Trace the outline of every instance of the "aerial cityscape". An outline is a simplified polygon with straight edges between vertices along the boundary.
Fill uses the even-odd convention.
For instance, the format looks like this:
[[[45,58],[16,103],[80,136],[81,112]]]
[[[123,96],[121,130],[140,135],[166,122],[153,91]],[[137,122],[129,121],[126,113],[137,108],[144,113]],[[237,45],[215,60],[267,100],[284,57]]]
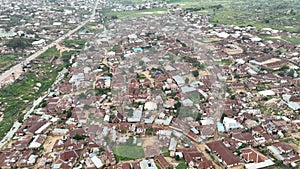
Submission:
[[[220,169],[228,168],[244,169],[295,169],[300,167],[300,3],[296,0],[108,0],[0,0],[0,168],[81,169]]]

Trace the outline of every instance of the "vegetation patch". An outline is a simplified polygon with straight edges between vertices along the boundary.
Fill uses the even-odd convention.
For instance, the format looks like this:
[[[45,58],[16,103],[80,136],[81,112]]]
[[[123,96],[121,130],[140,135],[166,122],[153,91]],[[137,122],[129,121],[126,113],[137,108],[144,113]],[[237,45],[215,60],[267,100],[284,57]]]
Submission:
[[[18,62],[17,61],[18,56],[14,55],[0,55],[0,72],[3,72],[7,70]]]
[[[126,11],[114,12],[110,12],[110,11],[105,13],[105,15],[107,18],[108,19],[115,19],[130,18],[139,17],[151,14],[152,15],[165,13],[169,10],[165,8],[154,8],[152,9],[139,10],[133,11]]]
[[[82,49],[83,49],[84,46],[86,42],[86,40],[80,39],[72,40],[74,39],[65,39],[64,41],[64,45],[69,48]]]
[[[179,161],[181,162],[176,166],[176,169],[185,169],[189,168],[189,167],[184,160]]]
[[[113,151],[116,157],[119,161],[126,161],[136,159],[143,158],[144,156],[144,151],[142,146],[128,145],[118,145],[113,148]]]
[[[57,52],[56,48],[49,48],[45,53],[40,56],[40,60],[44,63],[42,64],[32,64],[32,72],[28,72],[24,74],[22,80],[17,80],[12,84],[4,88],[0,92],[0,96],[1,108],[4,113],[3,119],[0,123],[0,139],[2,139],[10,128],[12,127],[13,123],[17,120],[21,121],[23,117],[25,110],[32,105],[33,100],[43,95],[44,92],[48,90],[56,79],[58,74],[63,68],[67,66],[66,63],[60,65],[54,66],[50,63],[44,62],[55,56],[57,56]],[[37,82],[41,84],[41,87],[37,88],[36,87]]]
[[[293,32],[300,32],[300,13],[296,11],[300,8],[298,1],[284,0],[277,1],[271,0],[254,0],[250,1],[246,0],[242,0],[238,1],[234,0],[193,0],[168,0],[168,2],[179,5],[180,7],[195,13],[203,13],[212,14],[213,16],[210,20],[211,23],[220,24],[226,24],[242,26],[246,26],[250,25],[254,26],[258,28],[263,28],[268,27],[281,30]]]

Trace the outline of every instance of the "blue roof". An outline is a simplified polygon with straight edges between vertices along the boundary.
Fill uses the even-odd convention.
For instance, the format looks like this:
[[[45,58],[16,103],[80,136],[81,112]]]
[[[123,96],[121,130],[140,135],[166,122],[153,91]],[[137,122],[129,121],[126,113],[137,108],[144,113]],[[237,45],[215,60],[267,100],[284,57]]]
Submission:
[[[142,51],[142,48],[138,47],[139,48],[134,48],[134,52]]]
[[[217,128],[219,132],[225,132],[225,129],[222,123],[218,122],[217,124]]]

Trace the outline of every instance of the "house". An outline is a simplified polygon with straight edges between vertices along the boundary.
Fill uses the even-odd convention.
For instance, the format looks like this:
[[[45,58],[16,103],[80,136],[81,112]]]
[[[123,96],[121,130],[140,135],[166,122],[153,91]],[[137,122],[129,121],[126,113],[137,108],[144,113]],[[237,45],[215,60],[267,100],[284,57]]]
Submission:
[[[147,110],[152,111],[157,109],[157,104],[154,102],[146,102],[144,106],[144,109]]]
[[[26,150],[22,152],[21,156],[20,156],[18,161],[16,162],[16,166],[20,168],[27,167],[29,167],[35,164],[37,157],[37,155],[34,155],[32,150]]]
[[[23,150],[27,148],[31,141],[33,137],[29,135],[25,136],[23,136],[18,138],[18,140],[16,140],[16,141],[12,143],[12,147],[17,150]]]
[[[168,149],[170,152],[170,156],[173,157],[175,156],[175,153],[178,141],[177,143],[177,140],[175,138],[171,138],[170,141]]]
[[[225,166],[231,167],[237,165],[239,165],[241,162],[241,160],[232,153],[224,144],[221,140],[217,140],[219,141],[214,141],[207,143],[206,144],[206,150],[207,150],[212,153],[216,155]]]
[[[253,148],[252,147],[249,147],[241,149],[241,156],[247,163],[246,165],[245,163],[245,168],[248,169],[256,169],[263,168],[271,166],[275,164],[271,159],[269,159],[265,156]]]
[[[40,47],[46,45],[46,41],[44,39],[40,39],[40,40],[32,42],[32,46],[36,47]]]
[[[125,121],[124,118],[124,117],[121,113],[117,112],[116,112],[113,119],[110,121],[113,123],[120,123],[124,121]],[[107,120],[107,116],[110,117],[107,115],[106,114],[106,119],[104,120]]]
[[[243,133],[238,133],[232,134],[232,139],[233,139],[242,143],[247,144],[252,144],[254,142],[254,138],[251,133],[247,132]]]
[[[42,126],[46,125],[45,129],[46,128],[50,126],[51,125],[47,125],[46,126],[47,122],[46,120],[39,119],[41,120],[39,120],[34,124],[27,129],[26,129],[25,133],[29,135],[39,134],[40,128],[45,128]]]
[[[101,76],[99,77],[98,77],[95,83],[95,88],[104,89],[110,88],[111,86],[111,77],[107,76]]]
[[[102,168],[104,165],[100,159],[96,156],[93,156],[91,159],[91,160],[96,167],[98,169],[98,168]]]
[[[155,163],[153,159],[145,160],[147,159],[143,160],[138,164],[140,164],[140,168],[143,169],[158,169],[158,168]]]
[[[185,83],[185,81],[181,76],[177,75],[175,76],[173,76],[173,78],[177,84],[179,86],[183,86]]]
[[[52,132],[53,135],[56,136],[62,136],[66,135],[69,131],[70,130],[66,129],[54,128]]]
[[[133,113],[132,117],[128,117],[127,120],[129,123],[140,122],[141,121],[142,113],[142,106],[140,106],[140,107],[134,110]]]
[[[159,155],[155,157],[155,161],[159,167],[159,168],[164,169],[172,169],[173,168],[171,164],[165,159],[163,155],[159,154],[161,155]]]
[[[177,150],[179,151],[177,152],[182,152],[185,160],[189,167],[193,167],[201,169],[208,169],[213,168],[213,164],[212,161],[206,158],[203,153],[202,153],[195,148],[182,148]]]
[[[162,119],[156,118],[154,122],[154,123],[158,125],[164,125],[166,126],[170,125],[171,122],[173,118],[173,116],[170,116],[164,119]]]
[[[58,152],[64,149],[65,145],[64,147],[64,143],[63,140],[59,139],[57,139],[54,144],[52,148],[53,151],[57,151]]]
[[[293,147],[289,144],[284,142],[277,142],[279,143],[274,143],[273,146],[279,150],[280,154],[287,154],[292,152],[293,151]]]
[[[72,168],[72,167],[75,163],[79,157],[79,151],[72,150],[68,150],[60,153],[59,154],[56,158],[55,163],[53,163],[53,168]]]
[[[61,27],[62,26],[62,22],[55,22],[54,21],[53,26],[57,27]]]
[[[104,154],[104,160],[105,158],[104,162],[106,166],[111,165],[112,165],[116,164],[116,160],[113,153],[111,149],[110,149],[107,145],[106,150]]]
[[[204,136],[206,138],[210,138],[214,137],[215,132],[215,128],[216,129],[214,125],[204,125],[202,126],[198,126],[197,128],[200,132],[201,136]]]
[[[287,143],[283,142],[277,142],[279,143],[275,143],[272,145],[267,147],[268,150],[277,160],[282,161],[283,161],[284,164],[288,164],[293,162],[297,162],[300,161],[300,157],[298,153],[294,151],[293,147]]]
[[[234,119],[233,118],[225,117],[224,116],[223,122],[225,129],[227,132],[231,130],[242,128],[244,127],[238,122]]]
[[[45,141],[47,137],[46,135],[37,135],[32,137],[35,139],[33,139],[31,143],[30,143],[28,148],[35,149],[41,147],[41,146]]]

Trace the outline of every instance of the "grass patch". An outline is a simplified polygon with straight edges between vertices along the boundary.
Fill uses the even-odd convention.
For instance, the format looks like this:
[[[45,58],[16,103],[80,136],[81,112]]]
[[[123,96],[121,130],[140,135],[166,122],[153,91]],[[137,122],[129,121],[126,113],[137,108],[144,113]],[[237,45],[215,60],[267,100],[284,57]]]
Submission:
[[[182,8],[189,9],[193,9],[193,12],[202,14],[205,13],[212,14],[213,16],[209,22],[220,24],[229,24],[241,26],[246,26],[251,25],[260,28],[268,27],[291,32],[300,32],[300,13],[297,12],[300,7],[299,3],[295,1],[287,0],[276,1],[272,0],[251,0],[253,1],[243,0],[238,1],[232,0],[169,0],[170,3],[177,4]]]
[[[189,168],[189,167],[184,160],[179,161],[181,162],[176,166],[176,169],[185,169]]]
[[[194,107],[181,107],[179,111],[178,116],[179,118],[192,117],[195,119],[196,119],[198,112]]]
[[[233,61],[231,61],[228,59],[224,59],[222,60],[214,63],[218,64],[216,65],[221,65],[228,66],[233,63],[231,62]]]
[[[163,156],[166,157],[170,157],[170,152],[168,151],[164,152],[163,151]]]
[[[19,57],[15,55],[0,55],[0,72],[3,72],[7,70],[11,67],[16,64],[16,59]]]
[[[64,41],[64,45],[69,48],[82,49],[83,49],[84,46],[86,42],[86,40],[80,39],[75,40],[69,39],[65,39]]]
[[[93,122],[103,123],[104,119],[102,118],[95,118],[91,119]]]
[[[194,102],[194,104],[198,104],[202,101],[201,100],[205,99],[197,92],[192,92],[186,96],[188,97],[188,98]]]
[[[293,37],[281,36],[277,36],[263,35],[259,35],[260,38],[267,40],[282,40],[286,41],[296,44],[298,44],[299,46],[300,42],[300,37]]]
[[[281,38],[292,43],[294,43],[299,45],[300,43],[300,37],[288,37],[285,36],[281,37]]]
[[[59,57],[60,56],[60,52],[58,51],[56,47],[51,47],[53,48],[50,48],[42,54],[40,55],[39,59],[43,61],[48,61],[52,59],[52,57],[57,56],[55,57]]]
[[[116,157],[117,160],[118,158],[118,161],[125,161],[137,159],[145,157],[144,156],[144,151],[142,146],[128,145],[120,145],[113,147],[113,151]]]
[[[48,59],[52,58],[57,52],[56,48],[49,48],[40,58],[40,60],[45,63],[41,64],[32,64],[32,69],[35,72],[29,72],[25,74],[23,80],[19,81],[16,81],[12,84],[4,88],[0,92],[0,102],[2,102],[1,108],[4,112],[3,121],[0,122],[0,140],[4,137],[7,132],[12,126],[15,121],[22,119],[24,111],[30,106],[32,105],[33,100],[43,95],[44,92],[48,90],[56,79],[58,72],[62,70],[64,67],[68,67],[66,63],[53,67],[53,65],[45,62]],[[41,86],[38,90],[34,89],[37,83],[41,83]]]

